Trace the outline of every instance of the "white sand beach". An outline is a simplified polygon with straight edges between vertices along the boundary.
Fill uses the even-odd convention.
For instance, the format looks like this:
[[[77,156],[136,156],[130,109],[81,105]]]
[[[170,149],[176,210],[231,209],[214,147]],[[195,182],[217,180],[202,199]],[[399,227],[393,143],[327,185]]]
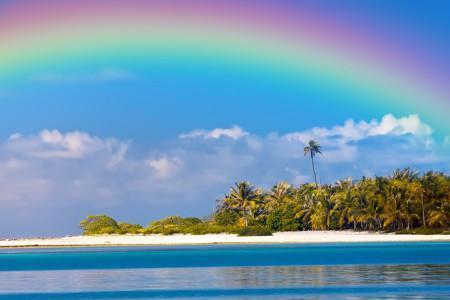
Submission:
[[[450,235],[425,235],[393,234],[364,232],[342,231],[309,231],[307,232],[284,232],[274,233],[273,236],[262,236],[240,237],[234,234],[183,235],[179,234],[165,236],[161,235],[110,235],[88,236],[71,236],[56,238],[5,239],[0,240],[0,247],[68,247],[72,246],[76,247],[83,246],[136,246],[177,245],[231,244],[244,244],[265,243],[269,244],[286,243],[333,243],[372,242],[403,242],[426,241],[450,241]]]

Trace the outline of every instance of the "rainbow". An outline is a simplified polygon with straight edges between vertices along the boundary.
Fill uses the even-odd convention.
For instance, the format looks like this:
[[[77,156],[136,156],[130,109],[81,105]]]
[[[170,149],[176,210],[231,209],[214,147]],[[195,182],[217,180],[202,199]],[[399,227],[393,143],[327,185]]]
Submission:
[[[141,61],[157,61],[162,58],[180,61],[200,61],[231,66],[248,66],[259,72],[279,72],[291,80],[303,78],[371,95],[367,106],[409,108],[434,121],[436,126],[445,133],[450,133],[450,126],[447,118],[450,111],[450,100],[448,89],[440,76],[426,67],[431,56],[412,41],[399,45],[396,36],[367,36],[363,30],[355,28],[352,23],[339,21],[306,5],[301,9],[291,10],[289,4],[274,5],[275,1],[173,1],[169,0],[149,1],[128,0],[122,1],[81,0],[69,1],[14,1],[0,8],[0,81],[9,85],[19,84],[22,79],[38,71],[75,66],[82,64],[120,61],[132,64]],[[402,55],[412,47],[420,49],[407,57]]]

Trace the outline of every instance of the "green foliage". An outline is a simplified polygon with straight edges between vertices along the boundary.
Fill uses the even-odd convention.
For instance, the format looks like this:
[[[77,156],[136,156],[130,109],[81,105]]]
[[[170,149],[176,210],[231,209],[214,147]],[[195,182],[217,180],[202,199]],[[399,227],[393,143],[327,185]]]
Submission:
[[[448,232],[450,227],[450,177],[442,173],[428,172],[422,175],[408,168],[403,170],[397,170],[390,176],[363,179],[355,182],[349,179],[339,181],[332,185],[303,184],[296,188],[285,182],[278,183],[268,190],[255,187],[248,182],[240,182],[231,187],[228,194],[218,202],[218,206],[211,220],[203,221],[197,218],[183,218],[179,216],[172,216],[152,222],[145,230],[139,225],[124,223],[118,223],[106,215],[91,216],[79,223],[84,234],[134,233],[155,234],[201,234],[226,232],[247,235],[257,235],[274,231],[315,230],[338,230],[345,229],[395,232],[400,233],[419,233],[428,234]],[[320,153],[313,143],[308,152]]]
[[[165,235],[178,234],[204,234],[213,233],[234,232],[236,229],[232,226],[228,226],[220,225],[210,222],[203,222],[197,218],[184,218],[177,216],[170,216],[170,217],[153,222],[149,226],[143,230],[143,233],[148,234],[160,234]]]
[[[271,230],[278,231],[282,231],[283,225],[283,214],[281,210],[275,210],[269,214],[266,221],[267,225]]]
[[[295,207],[294,205],[287,205],[280,209],[275,210],[268,214],[266,224],[269,229],[273,231],[297,231],[302,229],[302,223],[300,219],[296,218]]]
[[[236,225],[239,219],[239,214],[236,212],[232,210],[227,210],[219,212],[218,212],[214,215],[214,219],[217,225],[224,226],[231,226]]]
[[[442,173],[430,172],[421,175],[408,168],[403,170],[395,170],[391,176],[371,178],[364,178],[359,181],[346,180],[340,181],[333,185],[323,185],[305,184],[295,188],[286,183],[280,183],[267,191],[253,187],[247,182],[237,183],[225,197],[219,201],[219,205],[216,212],[216,220],[224,224],[224,220],[231,219],[230,224],[235,221],[230,217],[236,214],[240,217],[236,225],[243,227],[250,226],[265,226],[275,231],[304,230],[333,230],[346,229],[380,231],[392,231],[409,230],[420,227],[425,227],[445,229],[450,227],[450,177]]]
[[[196,225],[201,224],[202,224],[202,220],[198,219],[200,218],[191,217],[187,217],[189,218],[184,218],[183,221],[183,225],[188,226]]]
[[[211,223],[204,223],[202,224],[194,225],[194,226],[186,228],[185,232],[182,233],[197,235],[208,234],[230,233],[236,233],[238,229],[234,226],[223,226]]]
[[[260,226],[247,226],[238,230],[238,236],[271,236],[272,234],[271,230],[266,227]]]
[[[163,219],[155,221],[150,224],[150,226],[167,226],[180,225],[182,224],[184,220],[182,217],[178,216],[170,216]]]
[[[107,234],[117,233],[119,229],[119,226],[115,220],[108,216],[104,215],[97,215],[93,216],[89,216],[84,220],[80,221],[80,226],[83,231],[84,235]]]
[[[119,222],[121,223],[118,223],[119,228],[118,229],[118,233],[123,234],[138,234],[142,232],[143,228],[141,225],[137,224],[131,224],[123,222]]]
[[[235,185],[231,187],[229,193],[225,197],[224,201],[221,203],[226,205],[218,210],[217,213],[224,212],[234,212],[238,214],[240,218],[238,223],[247,227],[251,221],[257,220],[262,213],[263,205],[262,201],[264,200],[261,189],[255,189],[248,181],[241,182],[235,183]]]

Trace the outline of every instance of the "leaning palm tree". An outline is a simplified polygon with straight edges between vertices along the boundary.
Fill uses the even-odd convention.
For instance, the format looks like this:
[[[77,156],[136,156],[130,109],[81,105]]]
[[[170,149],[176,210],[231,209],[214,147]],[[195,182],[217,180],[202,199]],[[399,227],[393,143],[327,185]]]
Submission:
[[[314,158],[316,154],[321,154],[321,147],[318,143],[313,140],[310,140],[308,144],[308,146],[304,147],[304,156],[310,155],[309,156],[311,157],[312,167],[313,172],[316,185],[317,187],[318,185],[316,171],[315,172]]]

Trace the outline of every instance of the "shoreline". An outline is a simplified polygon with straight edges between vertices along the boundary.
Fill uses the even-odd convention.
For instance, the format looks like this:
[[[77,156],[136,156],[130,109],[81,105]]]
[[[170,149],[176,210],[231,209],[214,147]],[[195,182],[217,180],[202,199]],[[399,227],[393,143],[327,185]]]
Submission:
[[[166,235],[107,235],[85,236],[71,236],[56,238],[34,238],[12,239],[4,239],[0,240],[0,248],[42,248],[61,247],[65,248],[76,247],[86,247],[151,246],[175,246],[198,245],[222,245],[269,244],[304,244],[337,243],[356,243],[409,242],[450,242],[450,235],[442,235],[438,234],[434,235],[404,234],[348,231],[299,231],[297,232],[279,232],[275,233],[271,236],[248,236],[240,237],[235,234],[224,234],[186,235],[182,234]]]

